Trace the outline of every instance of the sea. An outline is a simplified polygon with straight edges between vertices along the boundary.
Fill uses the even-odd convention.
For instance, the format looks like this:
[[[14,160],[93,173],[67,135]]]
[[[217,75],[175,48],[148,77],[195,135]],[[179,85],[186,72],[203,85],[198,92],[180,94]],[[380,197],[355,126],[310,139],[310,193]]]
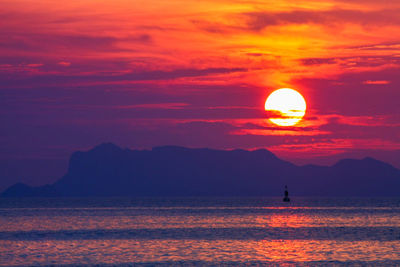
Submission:
[[[292,197],[292,202],[284,203],[281,198],[210,198],[42,198],[0,199],[0,266],[269,266],[400,266],[400,198],[308,198]]]

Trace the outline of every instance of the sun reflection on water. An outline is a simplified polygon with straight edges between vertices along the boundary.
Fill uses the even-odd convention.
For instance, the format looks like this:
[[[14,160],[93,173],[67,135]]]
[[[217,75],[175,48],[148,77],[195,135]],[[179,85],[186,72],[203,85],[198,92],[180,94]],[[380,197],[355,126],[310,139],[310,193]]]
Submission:
[[[218,265],[228,261],[233,265],[254,263],[258,265],[287,263],[292,264],[303,263],[312,265],[316,262],[352,263],[390,264],[395,265],[400,262],[400,210],[398,206],[380,207],[363,206],[359,207],[296,207],[292,206],[256,207],[241,206],[221,207],[205,207],[138,207],[116,208],[80,208],[0,209],[0,266],[35,265],[87,264],[91,265],[104,264],[145,263],[151,265],[159,263],[176,264]]]
[[[388,260],[400,260],[400,243],[396,241],[381,242],[377,241],[360,241],[302,240],[263,240],[257,241],[251,240],[247,241],[239,240],[86,240],[80,241],[50,240],[33,242],[25,241],[16,242],[10,241],[0,241],[0,249],[3,253],[0,257],[0,265],[36,265],[54,262],[58,264],[115,264],[131,262],[193,261],[218,262],[249,262],[253,261],[264,262],[283,262],[287,261],[296,262],[325,261],[350,261],[361,260],[365,261]]]

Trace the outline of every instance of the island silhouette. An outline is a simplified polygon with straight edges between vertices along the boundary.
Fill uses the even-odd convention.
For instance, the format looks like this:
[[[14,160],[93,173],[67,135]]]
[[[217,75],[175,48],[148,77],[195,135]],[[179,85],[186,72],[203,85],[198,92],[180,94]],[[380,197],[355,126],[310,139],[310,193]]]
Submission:
[[[344,159],[331,166],[306,165],[298,166],[287,161],[281,160],[268,150],[262,149],[250,151],[237,149],[232,150],[196,149],[173,146],[156,147],[151,150],[137,150],[123,149],[111,143],[105,143],[84,152],[80,151],[73,153],[70,159],[67,173],[53,184],[36,187],[18,183],[5,190],[0,196],[5,197],[57,197],[114,196],[249,196],[281,196],[283,185],[290,185],[292,196],[361,196],[366,197],[383,196],[392,197],[400,195],[400,171],[389,164],[368,157],[360,160],[352,159]]]

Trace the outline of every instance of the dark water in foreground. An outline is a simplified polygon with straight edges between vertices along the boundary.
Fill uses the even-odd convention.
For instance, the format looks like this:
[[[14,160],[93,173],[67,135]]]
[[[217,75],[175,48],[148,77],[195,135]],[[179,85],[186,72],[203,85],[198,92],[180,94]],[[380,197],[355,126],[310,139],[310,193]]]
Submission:
[[[289,204],[281,202],[281,198],[200,198],[170,199],[87,198],[83,199],[0,199],[0,266],[51,265],[130,265],[134,263],[145,266],[160,265],[202,266],[226,265],[231,266],[277,264],[290,266],[295,265],[400,265],[400,199],[340,199],[296,198]]]

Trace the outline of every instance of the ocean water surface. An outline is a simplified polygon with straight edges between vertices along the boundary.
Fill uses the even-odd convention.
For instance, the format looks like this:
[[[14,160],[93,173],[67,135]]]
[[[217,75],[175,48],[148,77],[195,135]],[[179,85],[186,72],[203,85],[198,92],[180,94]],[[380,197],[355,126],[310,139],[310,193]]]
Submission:
[[[48,198],[0,199],[0,266],[87,265],[123,266],[132,264],[147,266],[158,265],[205,266],[224,265],[228,266],[245,265],[321,265],[400,265],[400,198],[295,198],[289,203],[283,203],[281,198],[77,198],[55,199]]]

